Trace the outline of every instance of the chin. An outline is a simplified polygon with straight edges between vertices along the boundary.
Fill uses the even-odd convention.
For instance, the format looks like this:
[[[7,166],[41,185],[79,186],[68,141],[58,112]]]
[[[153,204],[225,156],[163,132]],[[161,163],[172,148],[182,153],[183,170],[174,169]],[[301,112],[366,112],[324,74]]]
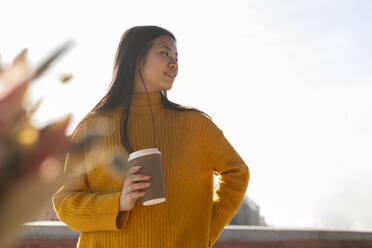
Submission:
[[[173,84],[174,83],[172,83],[164,85],[164,87],[162,87],[162,90],[170,90],[172,88]]]

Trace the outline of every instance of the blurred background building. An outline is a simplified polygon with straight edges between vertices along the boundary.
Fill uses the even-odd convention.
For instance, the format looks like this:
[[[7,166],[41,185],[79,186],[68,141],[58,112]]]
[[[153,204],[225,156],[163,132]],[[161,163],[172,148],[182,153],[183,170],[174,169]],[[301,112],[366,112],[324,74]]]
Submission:
[[[245,196],[243,201],[235,216],[233,217],[229,223],[229,225],[253,225],[266,226],[265,219],[264,217],[260,215],[260,207],[251,199],[247,196]]]

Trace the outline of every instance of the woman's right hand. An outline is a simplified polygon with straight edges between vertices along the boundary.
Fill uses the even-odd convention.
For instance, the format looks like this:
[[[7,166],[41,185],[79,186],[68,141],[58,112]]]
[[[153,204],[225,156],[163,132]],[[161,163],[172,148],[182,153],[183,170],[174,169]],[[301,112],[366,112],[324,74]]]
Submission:
[[[150,176],[139,174],[133,174],[138,171],[143,167],[139,166],[137,166],[129,169],[128,171],[120,198],[119,211],[127,211],[131,210],[134,206],[137,199],[145,195],[145,192],[140,191],[136,191],[143,188],[147,188],[151,186],[151,182],[145,182],[135,183],[138,181],[143,181],[148,180],[152,177]]]

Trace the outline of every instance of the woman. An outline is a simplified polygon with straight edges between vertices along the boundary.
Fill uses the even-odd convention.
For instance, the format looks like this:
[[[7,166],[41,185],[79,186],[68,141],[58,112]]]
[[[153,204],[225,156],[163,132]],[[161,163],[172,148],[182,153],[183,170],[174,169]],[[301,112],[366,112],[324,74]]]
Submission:
[[[245,194],[250,175],[248,167],[224,136],[222,131],[202,112],[196,109],[182,106],[169,101],[166,94],[171,88],[178,71],[176,41],[174,35],[165,29],[155,26],[137,26],[127,30],[123,35],[116,53],[112,82],[106,95],[78,125],[73,134],[73,139],[77,139],[89,130],[106,128],[103,137],[91,147],[82,152],[67,154],[65,168],[65,173],[70,173],[72,180],[65,184],[53,196],[53,204],[58,217],[72,229],[81,232],[77,247],[121,247],[125,248],[144,247],[211,247],[238,209]],[[157,147],[161,152],[166,201],[155,205],[143,206],[138,199],[144,196],[143,188],[151,187],[151,179],[140,173],[140,168],[130,168],[124,163],[124,174],[113,170],[113,156],[121,156],[123,161],[127,161],[127,154],[138,150]],[[219,184],[214,195],[214,172],[219,173]]]

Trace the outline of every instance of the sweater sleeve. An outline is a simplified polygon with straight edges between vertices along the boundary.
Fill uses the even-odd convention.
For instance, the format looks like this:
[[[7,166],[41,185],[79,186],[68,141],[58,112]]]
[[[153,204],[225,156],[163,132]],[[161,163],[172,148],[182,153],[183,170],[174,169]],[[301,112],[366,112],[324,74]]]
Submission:
[[[129,211],[119,212],[119,203],[121,192],[108,193],[94,192],[90,189],[85,169],[84,163],[87,163],[83,152],[78,153],[67,153],[64,170],[65,175],[67,172],[68,179],[57,192],[54,193],[52,199],[54,208],[58,218],[72,229],[79,232],[110,231],[118,231],[124,228],[128,220],[129,215]],[[78,136],[86,131],[85,125],[81,124],[74,132],[72,136],[73,141]]]
[[[223,133],[212,120],[203,117],[202,128],[205,131],[199,136],[202,138],[201,142],[203,146],[203,151],[207,157],[207,166],[210,166],[212,170],[219,175],[218,185],[214,192],[211,223],[210,228],[209,242],[210,248],[214,244],[225,227],[230,221],[236,213],[240,206],[246,191],[250,177],[249,168],[232,146],[226,138]]]

